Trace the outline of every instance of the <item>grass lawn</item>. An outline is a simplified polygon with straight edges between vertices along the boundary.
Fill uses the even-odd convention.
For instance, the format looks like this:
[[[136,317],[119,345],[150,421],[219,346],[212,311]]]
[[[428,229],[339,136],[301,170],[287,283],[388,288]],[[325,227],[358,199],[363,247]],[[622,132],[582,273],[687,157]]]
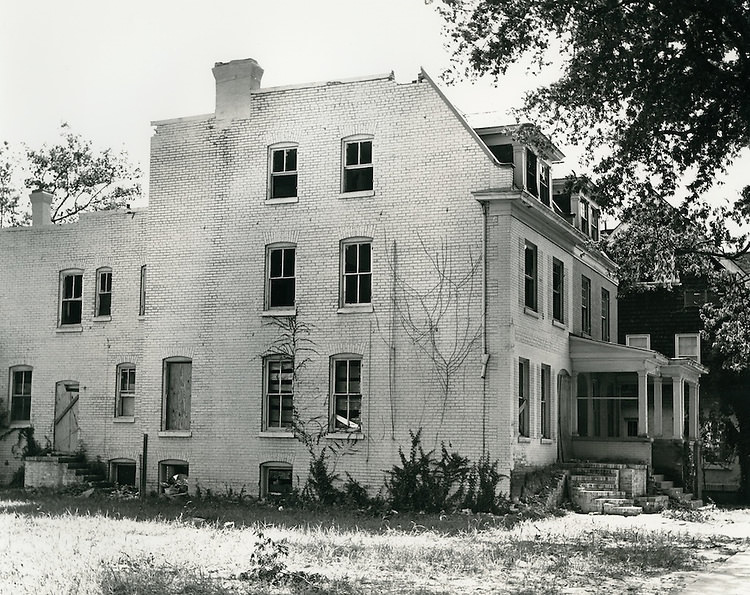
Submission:
[[[281,510],[260,504],[213,501],[173,502],[153,499],[146,502],[115,500],[99,493],[90,497],[2,491],[0,497],[0,593],[113,594],[339,593],[344,594],[395,593],[667,593],[690,571],[701,570],[750,543],[750,511],[715,511],[705,523],[657,515],[623,518],[572,514],[521,523],[508,530],[502,518],[485,515],[390,515],[385,518],[352,511],[319,511]]]

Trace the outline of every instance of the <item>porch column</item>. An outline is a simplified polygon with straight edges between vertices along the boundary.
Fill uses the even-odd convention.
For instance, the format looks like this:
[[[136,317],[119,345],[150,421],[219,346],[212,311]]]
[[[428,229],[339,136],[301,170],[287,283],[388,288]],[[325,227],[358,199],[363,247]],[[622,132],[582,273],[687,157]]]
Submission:
[[[594,437],[594,431],[593,394],[592,396],[593,389],[591,373],[589,372],[585,374],[587,390],[587,437]]]
[[[654,389],[654,424],[653,435],[660,438],[663,434],[663,402],[662,398],[663,394],[662,392],[663,380],[661,376],[653,377]]]
[[[683,377],[673,378],[673,439],[684,439],[684,381]]]
[[[569,404],[571,411],[570,423],[572,436],[579,436],[578,421],[578,372],[572,372],[570,381],[571,383],[569,394],[571,395],[571,403]]]
[[[689,384],[690,389],[689,394],[689,414],[688,437],[690,439],[697,439],[699,436],[699,382]]]
[[[638,370],[638,436],[648,436],[648,376],[646,370]]]

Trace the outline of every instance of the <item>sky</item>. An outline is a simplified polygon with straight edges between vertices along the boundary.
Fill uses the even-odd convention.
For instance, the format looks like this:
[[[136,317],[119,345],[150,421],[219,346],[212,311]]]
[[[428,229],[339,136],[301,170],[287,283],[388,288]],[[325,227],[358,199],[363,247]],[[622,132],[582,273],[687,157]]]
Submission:
[[[125,149],[147,175],[151,121],[213,112],[215,84],[211,71],[214,63],[252,57],[264,68],[263,87],[356,77],[393,71],[398,80],[413,80],[422,66],[436,81],[451,59],[442,30],[442,21],[429,0],[183,0],[129,0],[122,2],[99,0],[26,0],[4,2],[0,19],[0,140],[34,147],[57,140],[60,124],[65,122],[100,148]],[[554,71],[536,75],[520,65],[496,83],[488,79],[441,87],[462,114],[495,112],[499,123],[514,122],[510,109],[520,106],[524,92],[554,79]],[[577,165],[578,148],[560,145],[569,158],[554,170],[557,177],[582,169]],[[725,190],[743,187],[741,174]]]

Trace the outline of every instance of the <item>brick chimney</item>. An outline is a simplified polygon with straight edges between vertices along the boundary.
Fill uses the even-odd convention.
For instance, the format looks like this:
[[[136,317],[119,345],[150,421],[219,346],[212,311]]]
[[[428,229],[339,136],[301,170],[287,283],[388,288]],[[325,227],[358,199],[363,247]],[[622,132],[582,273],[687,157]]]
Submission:
[[[216,101],[215,118],[220,119],[227,119],[248,118],[250,114],[250,91],[259,89],[262,76],[264,71],[254,59],[248,57],[247,59],[235,60],[225,63],[216,63],[212,71],[216,81]]]
[[[36,189],[30,193],[30,199],[32,207],[32,226],[37,227],[35,226],[51,225],[51,204],[53,199],[53,195],[41,189]]]

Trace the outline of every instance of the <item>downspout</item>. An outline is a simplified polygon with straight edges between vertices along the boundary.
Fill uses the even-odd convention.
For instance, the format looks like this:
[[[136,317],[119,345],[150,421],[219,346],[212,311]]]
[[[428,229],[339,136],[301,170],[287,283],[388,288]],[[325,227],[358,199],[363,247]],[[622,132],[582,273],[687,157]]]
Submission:
[[[483,224],[482,243],[482,298],[481,302],[482,330],[482,368],[481,372],[482,384],[482,453],[487,455],[487,441],[486,437],[487,425],[487,388],[486,375],[489,358],[487,340],[487,236],[488,214],[488,202],[482,202],[482,220]]]

